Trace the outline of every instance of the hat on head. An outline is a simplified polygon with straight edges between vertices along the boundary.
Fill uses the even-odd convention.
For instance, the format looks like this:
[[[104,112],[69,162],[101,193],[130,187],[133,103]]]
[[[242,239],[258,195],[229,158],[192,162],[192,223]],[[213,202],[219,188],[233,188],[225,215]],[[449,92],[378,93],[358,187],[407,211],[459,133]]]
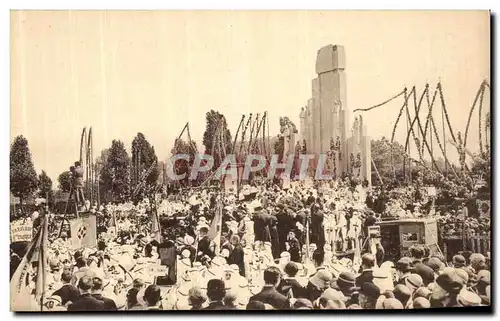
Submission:
[[[428,283],[434,282],[434,270],[430,267],[424,264],[420,263],[415,266],[414,273],[418,274],[422,279],[424,284],[425,285],[430,284]]]
[[[195,240],[194,239],[193,237],[189,235],[185,235],[184,240],[184,244],[188,246],[193,245]]]
[[[423,281],[421,276],[417,274],[410,274],[409,276],[405,278],[405,284],[409,289],[413,291],[417,289],[422,286],[423,286]]]
[[[462,290],[457,296],[457,301],[460,305],[464,307],[475,306],[479,306],[481,303],[481,297],[475,293],[467,290]]]
[[[318,270],[309,280],[313,285],[320,289],[322,289],[328,286],[332,280],[333,276],[329,271],[325,270]]]
[[[463,280],[463,284],[466,285],[468,283],[469,279],[469,275],[466,271],[461,268],[457,268],[456,270],[455,268],[455,273]]]
[[[446,266],[444,264],[439,258],[435,257],[430,257],[426,264],[428,266],[436,273],[438,272]]]
[[[394,298],[388,298],[390,299],[385,299],[382,303],[382,309],[393,309],[400,310],[404,309],[403,304],[398,300]]]
[[[368,282],[364,282],[361,286],[359,290],[359,293],[371,299],[376,300],[380,295],[380,290],[377,286],[372,283]]]
[[[328,301],[335,301],[339,300],[343,301],[345,298],[342,292],[335,290],[331,288],[327,288],[321,295],[320,298],[322,298]]]
[[[426,309],[431,307],[430,301],[426,298],[422,297],[418,297],[413,300],[413,308],[416,309]]]
[[[442,274],[438,276],[436,280],[436,284],[438,285],[446,291],[450,293],[457,294],[462,290],[463,286],[463,279],[460,278],[455,271],[449,271],[447,272]]]
[[[401,271],[403,272],[407,272],[411,270],[411,266],[413,262],[412,262],[411,258],[407,257],[402,257],[396,264],[396,269]]]
[[[461,255],[457,255],[453,256],[452,262],[454,266],[455,267],[457,268],[462,267],[466,265],[466,259]]]

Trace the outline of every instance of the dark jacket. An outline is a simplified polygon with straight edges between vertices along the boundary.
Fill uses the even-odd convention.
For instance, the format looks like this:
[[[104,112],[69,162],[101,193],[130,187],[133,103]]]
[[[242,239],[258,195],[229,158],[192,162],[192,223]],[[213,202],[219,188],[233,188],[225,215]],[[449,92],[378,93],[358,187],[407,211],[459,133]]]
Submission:
[[[105,306],[104,302],[97,299],[93,297],[88,293],[80,295],[80,298],[68,306],[68,311],[103,311],[105,310]]]
[[[227,309],[222,301],[212,301],[214,302],[210,302],[208,306],[202,309],[203,310],[225,310]]]
[[[276,289],[278,292],[287,297],[290,297],[289,295],[293,295],[291,297],[296,298],[306,298],[306,292],[304,287],[300,285],[298,281],[295,279],[288,278],[290,279],[282,279]]]
[[[369,269],[368,269],[366,270],[365,270],[357,277],[355,282],[356,286],[357,287],[361,287],[363,283],[373,283],[373,270]]]
[[[285,310],[290,309],[290,305],[289,301],[285,296],[280,293],[272,286],[267,286],[265,285],[259,293],[251,297],[249,301],[261,301],[262,303],[271,305],[274,309],[281,310]]]
[[[319,298],[323,292],[322,290],[318,288],[309,281],[306,287],[306,289],[305,291],[307,295],[306,298],[313,302]]]
[[[114,300],[105,297],[101,294],[92,294],[92,297],[96,298],[98,300],[103,302],[104,304],[104,310],[109,311],[114,311],[118,310]]]
[[[208,236],[204,236],[203,238],[199,240],[198,245],[198,251],[203,253],[201,254],[203,255],[198,255],[198,258],[205,255],[209,256],[212,260],[215,256],[215,254],[212,250],[210,246],[211,245],[211,241],[209,237]]]
[[[254,222],[254,227],[255,241],[270,242],[271,240],[270,230],[271,226],[271,215],[270,215],[266,213],[262,212],[260,213],[254,214],[253,218],[252,218]]]
[[[79,298],[80,297],[80,293],[78,289],[73,285],[69,284],[65,284],[59,289],[53,293],[53,295],[58,296],[60,296],[62,301],[61,304],[64,305],[68,302],[71,301],[72,303],[76,302]]]
[[[235,246],[228,259],[228,264],[234,264],[238,265],[239,269],[239,272],[241,276],[245,276],[244,252],[242,246],[238,244],[239,245]]]

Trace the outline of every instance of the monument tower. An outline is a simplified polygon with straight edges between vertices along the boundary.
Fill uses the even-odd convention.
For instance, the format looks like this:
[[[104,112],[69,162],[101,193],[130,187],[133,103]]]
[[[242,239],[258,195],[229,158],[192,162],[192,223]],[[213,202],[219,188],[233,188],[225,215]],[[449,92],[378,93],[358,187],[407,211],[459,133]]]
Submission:
[[[300,141],[306,143],[308,153],[317,155],[330,153],[336,164],[332,170],[338,177],[343,173],[350,173],[354,176],[358,176],[362,179],[367,179],[370,183],[371,173],[371,164],[370,141],[366,134],[366,127],[361,116],[355,120],[353,128],[349,132],[349,112],[347,107],[346,82],[346,70],[345,48],[340,45],[328,45],[318,50],[315,69],[317,77],[312,80],[312,97],[307,101],[307,105],[302,108],[300,115]]]

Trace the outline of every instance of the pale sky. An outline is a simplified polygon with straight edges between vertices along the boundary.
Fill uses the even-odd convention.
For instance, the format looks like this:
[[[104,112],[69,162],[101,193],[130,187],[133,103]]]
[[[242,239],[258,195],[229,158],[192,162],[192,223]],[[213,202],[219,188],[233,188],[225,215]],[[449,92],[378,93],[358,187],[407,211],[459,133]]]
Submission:
[[[490,76],[490,16],[486,11],[392,11],[268,11],[185,11],[27,11],[11,13],[11,140],[20,133],[28,139],[37,172],[43,169],[54,179],[77,158],[81,131],[84,126],[93,128],[95,156],[102,149],[110,146],[112,139],[121,139],[130,150],[132,139],[140,130],[155,148],[159,159],[167,159],[175,138],[189,120],[193,138],[200,146],[205,124],[205,113],[212,108],[224,113],[234,136],[242,113],[269,111],[271,136],[279,132],[279,116],[288,116],[299,126],[299,111],[311,96],[311,79],[315,77],[316,51],[328,44],[344,45],[346,54],[347,107],[350,111],[375,105],[398,93],[406,86],[417,85],[420,92],[427,81],[434,87],[440,78],[454,131],[464,131],[470,107],[481,82]],[[402,102],[401,98],[373,112],[364,114],[371,138],[390,137],[393,125]],[[478,117],[474,115],[468,145],[474,152],[478,147]],[[407,128],[401,126],[397,136],[399,141],[404,140]],[[435,113],[437,125],[441,126],[440,113]],[[489,109],[489,97],[485,97],[485,109]]]

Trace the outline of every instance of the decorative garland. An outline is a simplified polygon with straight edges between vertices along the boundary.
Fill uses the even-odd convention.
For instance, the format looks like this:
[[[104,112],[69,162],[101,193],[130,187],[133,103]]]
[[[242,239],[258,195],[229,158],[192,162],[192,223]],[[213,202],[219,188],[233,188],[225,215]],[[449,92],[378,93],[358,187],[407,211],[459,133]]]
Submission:
[[[478,115],[479,136],[480,154],[482,155],[484,154],[482,138],[482,120],[481,122],[482,106],[484,97],[485,87],[483,82],[482,87],[482,89],[480,99]]]
[[[473,113],[475,107],[479,98],[482,94],[481,94],[484,90],[483,84],[482,83],[479,89],[476,94],[475,98],[471,107],[469,111],[468,119],[465,131],[464,142],[466,148],[467,139],[470,123]],[[480,119],[480,114],[479,117]]]
[[[451,122],[450,122],[446,106],[444,99],[444,95],[443,95],[441,83],[438,83],[439,92],[443,110],[445,115],[445,117],[450,133],[452,137],[453,142],[457,143],[456,142],[456,139],[454,133],[452,129]]]
[[[429,103],[429,97],[427,92],[427,102],[429,110],[428,113],[424,131],[424,137],[426,137],[429,124],[432,118],[432,114],[433,108],[438,91],[436,87],[436,89],[434,93],[433,98],[431,103]]]

